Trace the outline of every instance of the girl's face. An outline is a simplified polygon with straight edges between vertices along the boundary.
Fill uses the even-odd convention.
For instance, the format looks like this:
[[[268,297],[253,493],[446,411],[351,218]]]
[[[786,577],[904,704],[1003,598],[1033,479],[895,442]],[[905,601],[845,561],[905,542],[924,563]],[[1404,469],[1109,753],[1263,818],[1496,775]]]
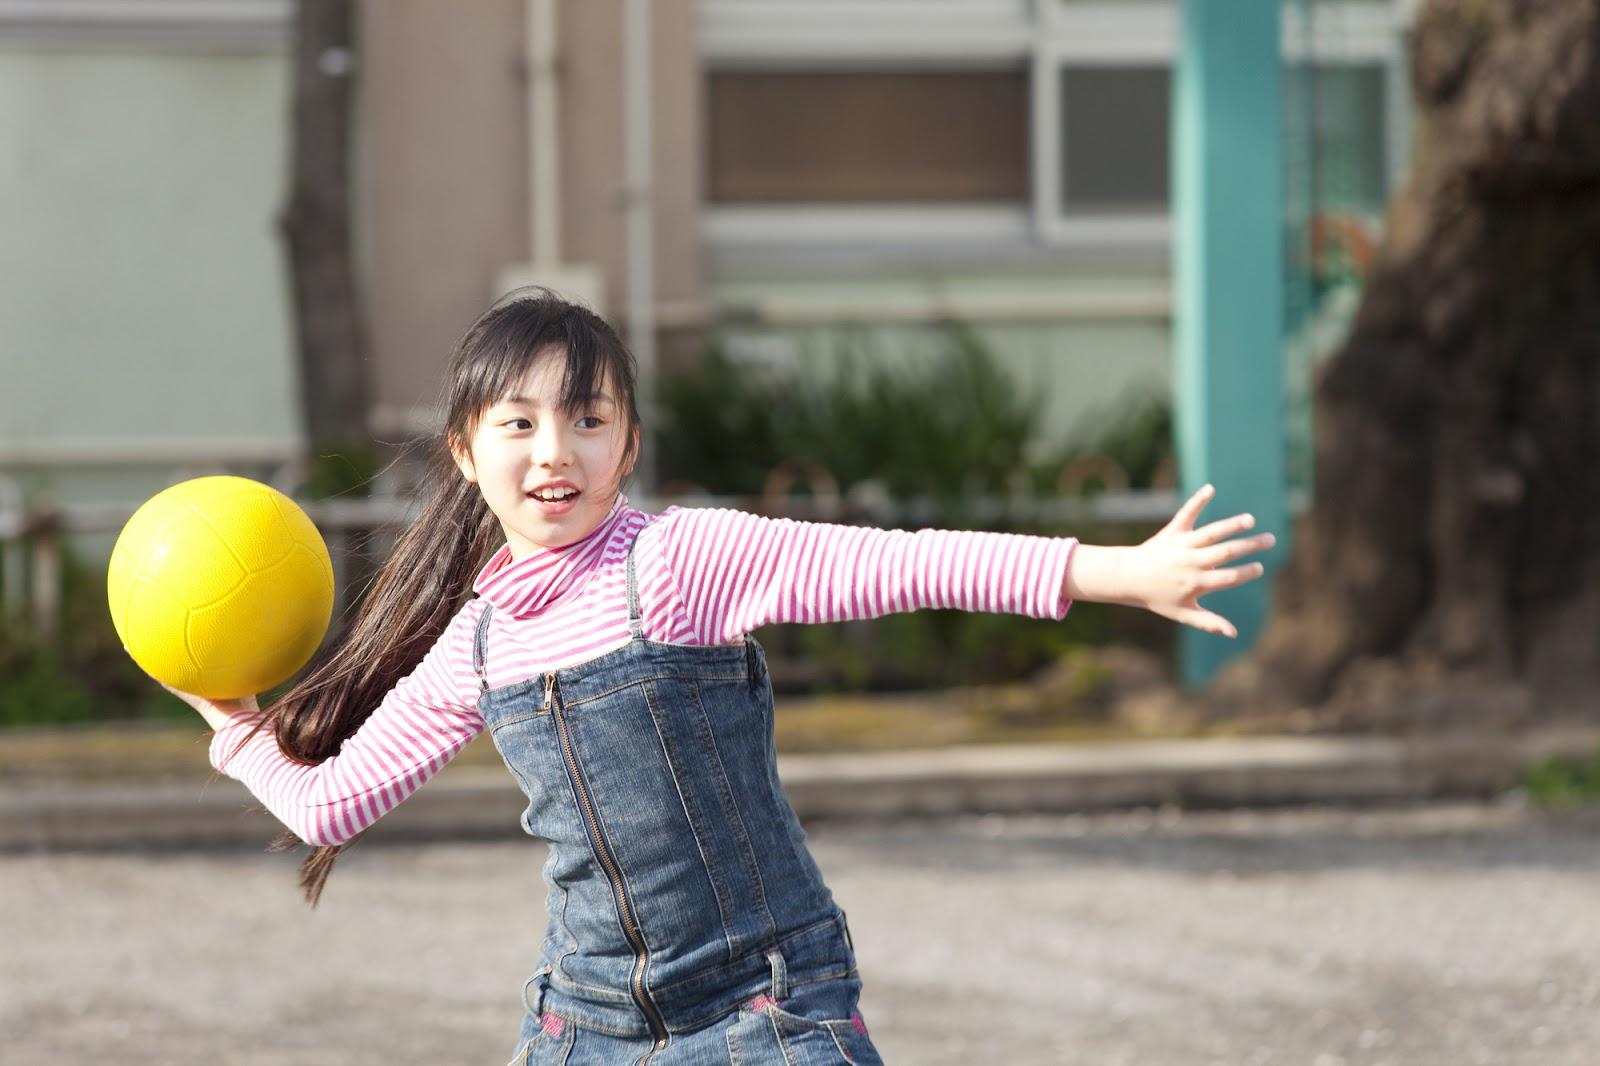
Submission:
[[[456,463],[467,480],[476,484],[501,525],[515,561],[542,549],[557,548],[577,542],[596,529],[609,512],[632,465],[621,468],[630,438],[625,406],[604,381],[589,403],[576,411],[558,408],[565,360],[557,353],[539,358],[519,384],[482,414],[469,442],[469,454],[454,451]]]

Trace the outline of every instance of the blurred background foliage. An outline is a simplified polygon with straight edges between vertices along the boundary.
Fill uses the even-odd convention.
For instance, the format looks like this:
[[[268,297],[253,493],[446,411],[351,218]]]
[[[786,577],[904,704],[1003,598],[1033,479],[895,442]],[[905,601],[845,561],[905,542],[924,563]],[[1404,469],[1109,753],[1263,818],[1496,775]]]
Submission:
[[[1043,397],[1026,393],[967,330],[951,324],[939,355],[912,370],[875,357],[870,336],[849,337],[834,354],[839,372],[828,377],[793,375],[737,364],[715,345],[697,366],[663,380],[660,430],[656,437],[664,480],[688,481],[718,496],[758,499],[774,467],[799,459],[829,470],[842,494],[871,481],[891,501],[922,499],[934,505],[934,527],[979,528],[970,503],[977,495],[1054,494],[1061,465],[1088,453],[1107,455],[1127,471],[1131,487],[1145,487],[1171,448],[1170,408],[1160,396],[1132,396],[1085,420],[1085,428],[1065,446],[1044,447],[1039,423]],[[1086,645],[1128,642],[1171,659],[1172,625],[1142,613],[1082,603],[1061,622],[955,611],[924,611],[829,625],[768,627],[756,633],[771,654],[774,686],[785,694],[912,690],[1017,680]],[[189,722],[193,712],[146,677],[123,651],[106,609],[104,569],[87,567],[66,544],[62,634],[58,646],[46,647],[17,624],[0,624],[0,725],[50,725],[116,719]],[[1030,528],[988,520],[982,527],[1111,543],[1136,542],[1151,531],[1134,527]],[[359,464],[340,456],[305,487],[311,497],[342,494],[364,480]]]
[[[115,719],[192,721],[195,713],[145,675],[123,649],[109,616],[104,569],[85,565],[68,542],[63,544],[61,637],[53,647],[44,643],[29,629],[10,619],[0,620],[0,726],[57,725]]]
[[[869,331],[841,334],[834,351],[818,353],[835,368],[830,375],[811,375],[734,361],[721,344],[713,344],[696,368],[664,376],[661,383],[660,471],[664,481],[688,484],[716,495],[759,496],[773,470],[785,462],[811,462],[830,472],[842,493],[872,481],[896,501],[922,497],[935,503],[945,525],[968,513],[965,503],[975,495],[1054,494],[1061,466],[1086,454],[1105,455],[1125,470],[1131,488],[1149,488],[1158,465],[1172,456],[1170,401],[1148,389],[1132,392],[1086,416],[1066,445],[1048,447],[1041,422],[1046,396],[1026,393],[966,326],[946,322],[933,355],[912,365],[896,362]]]
[[[1065,445],[1049,446],[1041,419],[1045,396],[1027,393],[963,324],[946,323],[934,355],[912,367],[885,357],[870,332],[845,333],[834,352],[819,353],[837,369],[830,375],[804,375],[736,361],[714,344],[700,366],[662,379],[661,477],[718,495],[759,498],[773,470],[785,463],[810,463],[829,471],[842,495],[870,484],[889,501],[925,500],[934,505],[931,525],[942,528],[985,528],[1114,543],[1135,542],[1154,530],[1130,527],[1025,528],[1011,521],[978,521],[971,503],[977,496],[1054,495],[1062,466],[1085,455],[1105,456],[1127,473],[1129,488],[1147,488],[1172,451],[1170,402],[1150,392],[1133,393],[1090,415]],[[1163,620],[1096,604],[1082,604],[1060,622],[1003,615],[931,610],[828,625],[769,627],[754,634],[775,656],[771,675],[777,691],[790,693],[914,689],[1015,680],[1086,644],[1132,643],[1171,659],[1173,628]],[[816,490],[800,482],[793,491]]]
[[[1542,806],[1555,808],[1576,807],[1600,802],[1600,750],[1586,760],[1558,757],[1544,759],[1527,768],[1522,775],[1522,786],[1532,800]]]

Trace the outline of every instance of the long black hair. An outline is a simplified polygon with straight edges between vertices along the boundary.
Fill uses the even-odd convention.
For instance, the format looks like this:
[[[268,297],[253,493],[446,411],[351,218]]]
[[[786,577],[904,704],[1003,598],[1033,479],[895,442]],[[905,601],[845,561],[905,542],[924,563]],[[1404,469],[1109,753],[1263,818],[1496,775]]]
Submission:
[[[261,729],[271,726],[281,750],[295,762],[312,766],[332,756],[358,730],[392,688],[417,666],[470,596],[470,583],[503,540],[502,529],[476,486],[462,476],[451,453],[464,454],[484,413],[520,382],[539,358],[560,356],[566,362],[559,403],[578,410],[604,383],[623,406],[628,440],[618,473],[631,470],[639,447],[639,418],[635,396],[636,361],[613,329],[596,314],[543,288],[513,291],[479,317],[456,345],[449,361],[441,403],[445,415],[443,429],[418,445],[426,449],[420,513],[405,529],[366,590],[352,624],[319,656],[308,672],[266,709],[264,721],[238,744],[240,748]],[[346,844],[316,846],[301,867],[300,887],[314,909],[334,863]],[[285,831],[269,842],[268,849],[281,852],[301,842],[294,833]]]

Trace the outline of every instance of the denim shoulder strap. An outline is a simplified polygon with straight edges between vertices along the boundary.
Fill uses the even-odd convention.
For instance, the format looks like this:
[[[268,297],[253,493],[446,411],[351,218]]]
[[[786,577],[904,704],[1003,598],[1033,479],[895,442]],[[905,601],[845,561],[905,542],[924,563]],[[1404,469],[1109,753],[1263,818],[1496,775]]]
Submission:
[[[630,543],[626,556],[626,585],[629,614],[629,629],[631,638],[637,640],[642,638],[642,617],[639,603],[634,554],[636,539]]]
[[[486,602],[481,616],[476,628],[473,647],[473,668],[479,680],[481,690],[486,692],[489,688],[486,675],[486,636],[493,607],[492,603]]]

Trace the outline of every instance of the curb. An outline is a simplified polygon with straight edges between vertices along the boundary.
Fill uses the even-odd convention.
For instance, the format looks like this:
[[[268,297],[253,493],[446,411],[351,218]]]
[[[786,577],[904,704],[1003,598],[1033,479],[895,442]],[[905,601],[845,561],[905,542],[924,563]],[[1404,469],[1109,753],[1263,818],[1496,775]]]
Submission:
[[[779,775],[801,820],[1085,811],[1160,805],[1209,807],[1412,802],[1451,797],[1489,797],[1514,787],[1524,766],[1550,756],[1589,758],[1600,744],[1600,727],[1537,732],[1526,736],[1452,735],[1420,739],[1279,737],[980,746],[889,753],[779,756]],[[39,850],[109,850],[249,846],[262,848],[282,827],[240,783],[221,777],[208,784],[82,784],[47,782],[0,785],[0,852]],[[449,765],[415,794],[380,820],[362,840],[391,842],[448,839],[525,839],[519,820],[527,802],[508,773]]]

